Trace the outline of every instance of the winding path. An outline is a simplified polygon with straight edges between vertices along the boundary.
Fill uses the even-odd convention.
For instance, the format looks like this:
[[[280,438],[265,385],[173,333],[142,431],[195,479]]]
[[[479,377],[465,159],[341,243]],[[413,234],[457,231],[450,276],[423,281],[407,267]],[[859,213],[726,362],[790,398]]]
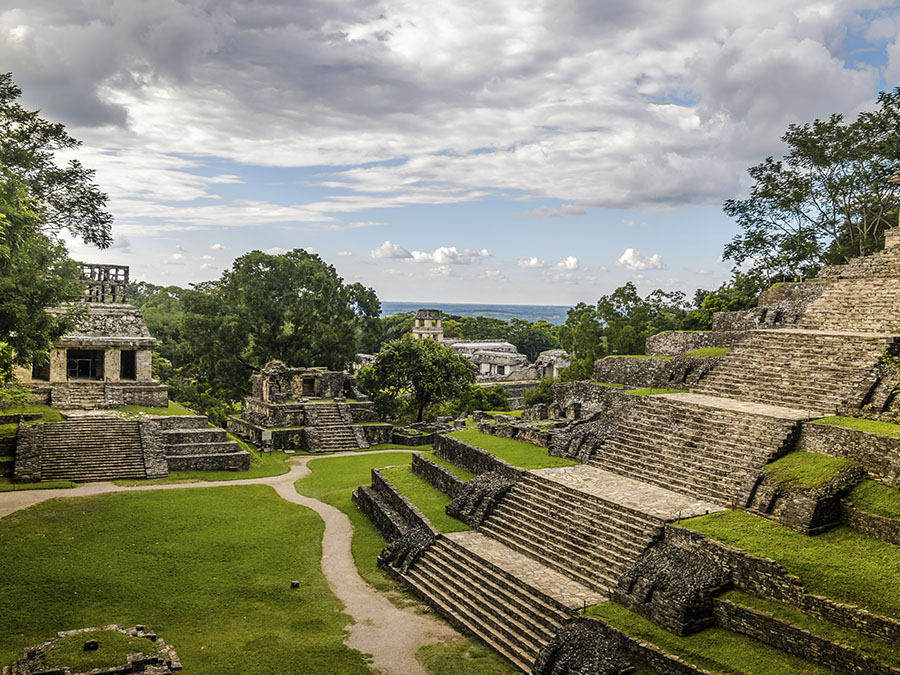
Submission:
[[[367,584],[359,575],[351,554],[352,523],[348,517],[335,507],[297,493],[294,487],[295,481],[309,474],[308,461],[318,457],[304,456],[289,459],[290,472],[277,476],[248,479],[124,487],[109,482],[87,483],[74,488],[16,491],[0,493],[0,518],[43,501],[59,497],[82,497],[116,492],[196,488],[256,484],[270,485],[284,500],[310,508],[318,513],[325,523],[321,567],[335,595],[344,603],[346,612],[354,620],[345,643],[348,647],[373,655],[372,666],[379,671],[391,675],[425,675],[425,671],[415,658],[415,653],[421,646],[458,636],[457,632],[445,624],[429,616],[418,614],[411,608],[398,608]],[[321,456],[328,457],[355,455],[359,453],[344,452]],[[398,452],[393,450],[373,452]]]

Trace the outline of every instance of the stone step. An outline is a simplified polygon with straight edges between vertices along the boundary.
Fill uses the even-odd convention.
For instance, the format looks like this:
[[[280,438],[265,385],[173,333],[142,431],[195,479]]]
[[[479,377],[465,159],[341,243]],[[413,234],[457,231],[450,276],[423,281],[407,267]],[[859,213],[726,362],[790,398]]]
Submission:
[[[167,443],[164,447],[165,456],[197,455],[208,454],[217,454],[236,453],[242,451],[240,446],[236,441],[226,440],[225,441],[209,442],[181,443]]]

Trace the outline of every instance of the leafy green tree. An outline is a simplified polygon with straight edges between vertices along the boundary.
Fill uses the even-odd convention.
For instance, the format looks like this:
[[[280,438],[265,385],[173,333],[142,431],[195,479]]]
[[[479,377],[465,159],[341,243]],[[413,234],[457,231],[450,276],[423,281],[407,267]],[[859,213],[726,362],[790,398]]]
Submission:
[[[506,411],[510,410],[508,395],[505,389],[499,384],[492,387],[485,387],[472,384],[463,394],[449,403],[448,410],[452,415],[457,416],[465,413],[469,414],[477,410],[488,411]]]
[[[416,421],[422,421],[426,408],[435,403],[449,401],[466,394],[468,385],[475,383],[476,369],[473,364],[452,350],[430,339],[417,340],[410,333],[385,345],[376,357],[375,362],[359,381],[364,391],[371,396],[378,393],[398,399],[407,395],[414,409]]]
[[[55,162],[55,152],[76,148],[80,144],[68,134],[62,125],[44,120],[37,111],[28,111],[17,102],[22,91],[13,83],[11,73],[0,74],[0,345],[0,385],[9,382],[13,376],[13,364],[28,366],[45,358],[54,341],[75,325],[80,315],[79,309],[74,307],[67,311],[47,313],[45,309],[80,299],[84,287],[78,282],[79,266],[68,259],[66,250],[56,235],[64,229],[90,243],[105,249],[111,242],[111,215],[104,210],[107,198],[93,182],[93,172],[74,160],[62,167]]]
[[[554,380],[550,378],[542,378],[537,387],[525,391],[523,397],[523,401],[526,407],[530,407],[539,404],[545,404],[549,405],[553,403],[554,399],[553,394],[553,388]]]
[[[733,274],[731,280],[722,284],[716,291],[704,291],[698,289],[694,301],[695,308],[689,311],[684,328],[691,330],[708,330],[712,328],[713,315],[718,312],[728,312],[746,310],[756,306],[760,293],[770,285],[767,280],[758,273],[743,273],[737,270]]]
[[[879,94],[877,110],[863,113],[848,124],[840,114],[802,125],[790,125],[782,139],[787,146],[786,154],[780,161],[770,157],[748,170],[753,182],[748,199],[732,199],[725,202],[724,211],[736,220],[742,231],[725,248],[724,257],[738,264],[746,263],[773,279],[791,279],[815,275],[823,264],[840,263],[883,247],[884,230],[894,225],[900,200],[896,185],[887,181],[900,167],[900,88]]]
[[[565,381],[575,381],[593,378],[594,362],[606,355],[606,339],[604,333],[604,326],[596,308],[585,303],[579,303],[574,307],[568,310],[566,323],[558,328],[559,342],[571,358],[571,364],[560,372],[560,380]]]
[[[508,340],[509,324],[501,319],[481,316],[476,317],[452,317],[460,322],[459,331],[462,338],[472,340],[497,339]]]
[[[526,355],[530,362],[534,362],[540,353],[545,350],[558,348],[560,343],[556,333],[558,328],[545,320],[540,320],[535,323],[515,318],[510,321],[508,340],[517,347],[519,352]]]
[[[270,360],[280,359],[290,366],[322,366],[337,370],[345,369],[354,361],[361,341],[378,339],[380,304],[373,291],[358,284],[345,285],[332,266],[301,248],[282,255],[270,255],[256,250],[241,256],[219,280],[198,284],[194,289],[182,291],[180,298],[184,313],[180,338],[185,350],[181,358],[197,380],[208,383],[215,394],[238,399],[248,388],[250,374]]]

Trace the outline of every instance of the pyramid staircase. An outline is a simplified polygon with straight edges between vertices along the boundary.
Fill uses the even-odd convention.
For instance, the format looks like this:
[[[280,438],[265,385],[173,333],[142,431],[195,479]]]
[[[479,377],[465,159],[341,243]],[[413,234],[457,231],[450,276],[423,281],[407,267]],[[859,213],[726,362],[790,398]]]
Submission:
[[[617,426],[616,432],[593,452],[587,463],[608,471],[722,505],[729,505],[747,492],[746,483],[757,475],[766,463],[788,451],[793,443],[803,413],[770,406],[743,405],[706,396],[682,394],[645,397],[625,421]]]
[[[206,416],[189,416],[185,415],[159,418],[162,429],[164,450],[166,457],[229,453],[239,452],[241,448],[237,442],[229,439],[225,430],[218,427],[211,427]]]
[[[335,403],[317,403],[315,407],[316,415],[316,423],[313,428],[318,432],[321,450],[329,452],[353,450],[360,448],[355,432],[345,421],[342,416],[339,405]]]
[[[663,521],[611,501],[570,488],[532,473],[525,473],[501,501],[478,530],[510,548],[568,576],[587,587],[606,593],[616,586],[619,578],[636,560],[653,538],[661,533]]]
[[[41,476],[43,480],[92,481],[147,477],[142,448],[139,425],[137,421],[102,418],[43,424],[43,449],[41,455]]]
[[[813,416],[833,414],[845,404],[858,406],[863,401],[854,399],[862,382],[870,381],[870,388],[875,385],[875,370],[881,356],[899,340],[896,335],[790,329],[754,331],[723,358],[693,390],[697,393],[806,410]]]
[[[574,616],[571,609],[549,595],[528,584],[518,576],[474,552],[463,542],[457,543],[450,534],[438,538],[403,576],[408,585],[452,623],[477,636],[525,672],[529,672],[541,648],[548,643],[564,624]],[[466,533],[465,540],[471,540],[474,533]]]

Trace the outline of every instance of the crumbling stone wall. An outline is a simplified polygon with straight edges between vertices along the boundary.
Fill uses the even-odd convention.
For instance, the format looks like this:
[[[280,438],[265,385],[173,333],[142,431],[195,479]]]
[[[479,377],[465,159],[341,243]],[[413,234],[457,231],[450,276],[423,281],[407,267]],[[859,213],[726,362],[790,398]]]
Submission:
[[[648,386],[663,372],[668,365],[668,361],[664,359],[621,356],[611,356],[595,361],[594,378],[597,382],[606,382],[620,384],[637,388]]]
[[[489,471],[478,475],[464,483],[451,502],[446,508],[446,513],[474,528],[483,524],[486,519],[516,482],[516,478],[501,471]]]
[[[465,482],[456,476],[453,472],[442,466],[437,464],[417,453],[413,455],[412,464],[412,471],[442,492],[448,495],[452,498],[456,497],[464,488]]]
[[[861,465],[870,476],[895,487],[900,487],[900,439],[863,431],[822,424],[803,423],[796,449],[849,459]]]
[[[516,478],[524,471],[481,449],[450,436],[442,435],[435,438],[434,449],[436,455],[457,465],[476,475],[493,471],[497,471],[504,475]]]
[[[747,338],[747,331],[668,331],[646,338],[646,354],[652,356],[677,356],[686,352],[702,348],[731,348]]]

